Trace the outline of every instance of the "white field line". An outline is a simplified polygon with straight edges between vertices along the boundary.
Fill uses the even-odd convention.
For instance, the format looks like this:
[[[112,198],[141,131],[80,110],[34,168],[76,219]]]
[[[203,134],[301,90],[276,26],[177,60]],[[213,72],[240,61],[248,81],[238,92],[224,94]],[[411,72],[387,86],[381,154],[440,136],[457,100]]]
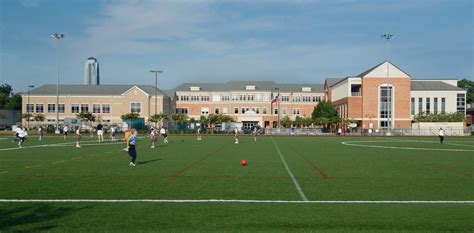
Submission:
[[[265,203],[288,204],[470,204],[474,204],[474,200],[334,200],[306,201],[302,201],[296,200],[292,201],[288,200],[256,200],[212,199],[184,200],[150,199],[0,199],[0,203],[82,203],[133,203],[145,202],[164,203]]]
[[[434,141],[418,140],[405,139],[389,138],[385,138],[388,140],[400,141],[407,142],[418,142],[432,144],[441,144],[437,141]],[[442,144],[448,145],[461,146],[466,147],[470,147],[474,148],[474,145],[470,145],[454,143],[450,142],[445,142]]]
[[[57,164],[65,162],[65,160],[59,160],[61,161],[52,162],[52,164]]]
[[[33,165],[25,167],[27,169],[37,167],[43,166],[41,165]]]
[[[8,171],[1,171],[0,174],[8,173]]]
[[[444,148],[427,148],[407,147],[387,146],[373,145],[355,144],[358,143],[373,143],[384,142],[382,141],[352,141],[348,142],[344,141],[345,142],[341,142],[341,144],[349,146],[364,147],[377,148],[392,149],[413,150],[435,151],[446,151],[465,152],[469,152],[474,151],[474,149],[458,149],[452,148],[454,149]],[[404,141],[393,141],[396,142],[406,142]]]
[[[48,144],[41,145],[27,146],[20,148],[19,147],[7,148],[0,149],[0,151],[19,150],[34,148],[47,147],[54,147],[71,146],[75,145],[75,142],[68,142],[64,143]],[[79,144],[82,146],[98,146],[114,144],[123,144],[123,142],[109,142],[105,143],[89,143]]]
[[[293,182],[298,192],[299,193],[302,200],[303,201],[308,201],[308,200],[298,183],[290,169],[287,164],[278,146],[275,142],[272,136],[271,139],[276,148],[279,155],[281,159],[281,160],[285,167]]]

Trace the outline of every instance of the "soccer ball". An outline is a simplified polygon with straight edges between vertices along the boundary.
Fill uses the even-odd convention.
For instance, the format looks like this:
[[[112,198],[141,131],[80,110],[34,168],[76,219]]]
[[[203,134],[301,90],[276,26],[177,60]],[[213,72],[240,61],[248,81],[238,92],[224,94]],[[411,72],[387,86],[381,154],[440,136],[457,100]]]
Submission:
[[[246,160],[242,160],[241,163],[242,166],[246,166],[247,165],[247,161]]]

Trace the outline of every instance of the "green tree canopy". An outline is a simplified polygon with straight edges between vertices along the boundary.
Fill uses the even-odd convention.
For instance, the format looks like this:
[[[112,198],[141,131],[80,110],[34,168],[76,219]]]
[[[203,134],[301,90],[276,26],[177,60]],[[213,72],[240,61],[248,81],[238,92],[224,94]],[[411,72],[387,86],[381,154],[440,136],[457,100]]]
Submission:
[[[42,122],[46,120],[44,119],[46,119],[44,114],[38,113],[36,113],[33,118],[34,118],[34,121],[38,122]]]
[[[129,120],[133,120],[138,119],[140,115],[137,113],[129,113],[121,115],[121,119],[124,121]]]
[[[466,79],[462,79],[462,80],[458,82],[458,87],[465,89],[467,91],[466,102],[469,103],[473,103],[474,101],[474,81],[471,81]]]
[[[286,116],[282,117],[284,118],[280,120],[280,124],[285,128],[287,128],[291,127],[292,123],[292,121],[287,114]]]
[[[415,121],[420,122],[462,122],[466,120],[464,113],[457,112],[451,113],[444,113],[440,114],[426,113],[423,112],[418,114],[415,117]]]
[[[315,123],[323,126],[327,128],[332,124],[337,123],[339,120],[338,114],[336,109],[330,102],[326,101],[322,101],[315,107],[312,114],[312,118],[314,122]]]
[[[188,118],[189,117],[185,114],[181,113],[176,113],[178,114],[173,114],[171,118],[174,121],[179,124],[186,123]]]
[[[76,115],[78,119],[82,120],[81,121],[93,122],[97,119],[96,118],[92,113],[88,112],[81,112]]]
[[[13,87],[8,84],[2,84],[0,87],[0,109],[17,110],[21,110],[22,103],[22,99],[21,94],[17,93],[13,93]]]

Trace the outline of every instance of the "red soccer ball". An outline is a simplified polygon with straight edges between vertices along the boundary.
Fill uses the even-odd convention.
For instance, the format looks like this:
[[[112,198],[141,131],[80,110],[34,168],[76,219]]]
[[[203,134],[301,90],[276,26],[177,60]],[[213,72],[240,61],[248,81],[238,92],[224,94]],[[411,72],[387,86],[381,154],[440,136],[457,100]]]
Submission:
[[[241,163],[242,166],[246,166],[247,165],[247,161],[246,160],[242,160]]]

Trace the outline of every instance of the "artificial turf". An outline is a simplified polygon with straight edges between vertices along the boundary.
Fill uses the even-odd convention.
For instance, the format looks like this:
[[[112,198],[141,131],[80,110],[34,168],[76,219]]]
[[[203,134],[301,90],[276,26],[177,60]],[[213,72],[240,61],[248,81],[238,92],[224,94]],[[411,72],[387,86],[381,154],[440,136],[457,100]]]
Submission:
[[[75,148],[72,138],[66,144],[62,138],[52,136],[40,141],[31,136],[22,149],[4,150],[16,146],[9,138],[0,140],[0,199],[30,199],[61,200],[65,199],[134,200],[150,199],[155,200],[264,200],[303,201],[303,196],[311,201],[474,201],[474,139],[470,137],[448,138],[442,146],[435,137],[410,137],[400,138],[360,137],[259,137],[257,143],[250,137],[242,136],[239,144],[234,144],[232,136],[204,136],[201,142],[190,136],[170,136],[168,144],[159,143],[158,148],[150,149],[148,138],[140,138],[138,142],[138,163],[135,168],[128,165],[129,159],[122,143],[100,144],[94,141],[83,140],[83,148]],[[74,232],[89,231],[131,232],[140,231],[272,231],[385,232],[411,231],[416,232],[472,232],[474,228],[474,203],[443,204],[414,203],[410,204],[352,203],[221,203],[215,202],[193,203],[159,203],[155,202],[109,203],[29,203],[0,202],[0,232],[37,230]],[[248,164],[245,168],[240,163],[244,158]]]

